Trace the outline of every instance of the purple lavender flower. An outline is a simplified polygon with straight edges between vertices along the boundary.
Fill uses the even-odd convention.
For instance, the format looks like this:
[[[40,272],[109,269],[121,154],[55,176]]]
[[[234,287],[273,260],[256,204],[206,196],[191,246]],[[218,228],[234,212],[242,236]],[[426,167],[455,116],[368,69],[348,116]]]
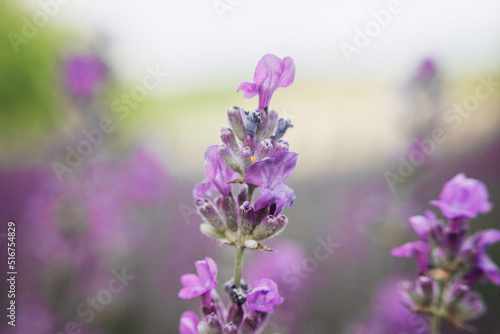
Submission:
[[[65,65],[65,73],[67,88],[71,93],[79,97],[88,98],[92,96],[108,74],[108,69],[100,57],[96,55],[90,55],[86,56],[82,55],[76,55],[68,60]]]
[[[193,191],[193,198],[210,197],[218,191],[224,196],[228,196],[232,186],[226,182],[232,181],[238,174],[229,167],[225,162],[218,145],[213,145],[208,147],[205,153],[205,169],[206,179],[202,182],[196,185]]]
[[[486,248],[492,244],[500,241],[500,230],[491,229],[479,232],[470,237],[465,243],[462,253],[466,256],[471,253],[470,269],[465,279],[466,279],[467,283],[471,285],[486,278],[496,285],[500,285],[500,270],[486,253]]]
[[[248,305],[252,311],[257,311],[269,313],[274,313],[274,306],[281,304],[285,300],[279,294],[277,285],[274,281],[270,279],[265,278],[255,282],[255,287],[247,296]]]
[[[195,312],[191,311],[185,311],[182,315],[180,320],[179,329],[180,334],[197,334],[199,333],[197,329],[199,321],[197,316]]]
[[[205,260],[196,261],[195,264],[198,275],[192,274],[186,274],[181,277],[181,282],[184,287],[179,291],[178,296],[183,299],[190,299],[199,296],[216,288],[217,286],[216,275],[217,277],[217,266],[213,259],[206,257]]]
[[[261,194],[256,201],[254,206],[255,210],[259,210],[274,203],[276,205],[275,214],[279,213],[283,206],[291,207],[295,198],[293,190],[282,183],[288,177],[293,173],[298,157],[298,153],[286,151],[276,152],[273,156],[251,165],[246,172],[246,181],[251,184],[261,187]]]
[[[429,327],[429,321],[422,316],[414,314],[402,303],[399,297],[398,284],[402,277],[395,275],[387,278],[381,283],[367,313],[362,320],[355,323],[349,332],[353,334],[386,334],[390,333],[399,334],[405,333],[412,334],[417,334],[428,333]]]
[[[456,175],[453,179],[447,182],[440,193],[440,200],[434,200],[429,203],[436,206],[437,206],[447,218],[451,219],[463,217],[475,218],[478,213],[487,213],[492,209],[492,205],[488,200],[489,195],[485,185],[480,181],[470,178],[468,178],[462,173]]]
[[[272,54],[266,54],[258,63],[255,70],[253,83],[248,82],[244,82],[239,85],[237,91],[243,90],[244,98],[252,98],[258,94],[259,96],[259,110],[263,110],[268,107],[272,96],[275,90],[279,87],[287,87],[293,83],[295,72],[295,66],[292,58],[286,57],[282,59]]]
[[[422,240],[418,241],[409,242],[392,250],[391,255],[395,257],[404,257],[408,258],[415,257],[417,262],[419,273],[423,273],[427,271],[429,266],[429,257],[431,248],[430,245],[430,237],[436,233],[438,224],[435,215],[430,211],[426,211],[426,216],[414,216],[410,218],[410,222],[413,228]]]

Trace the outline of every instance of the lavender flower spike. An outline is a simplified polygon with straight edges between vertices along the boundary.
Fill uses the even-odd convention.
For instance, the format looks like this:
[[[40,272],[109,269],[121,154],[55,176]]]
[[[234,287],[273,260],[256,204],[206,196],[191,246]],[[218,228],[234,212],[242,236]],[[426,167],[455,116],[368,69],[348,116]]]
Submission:
[[[178,292],[178,297],[184,299],[190,299],[195,297],[200,296],[206,292],[216,288],[217,286],[216,275],[217,277],[217,266],[213,259],[206,257],[205,260],[197,261],[195,263],[198,275],[192,274],[186,274],[181,277],[181,282],[184,287]]]
[[[252,311],[257,311],[269,313],[274,313],[274,306],[281,304],[285,300],[279,294],[277,285],[274,281],[270,279],[265,278],[255,282],[255,287],[247,296],[248,305]]]
[[[489,195],[485,185],[481,181],[471,178],[467,178],[465,174],[461,173],[456,175],[453,179],[447,182],[444,186],[440,194],[440,199],[431,201],[430,204],[437,206],[447,218],[451,219],[463,217],[475,218],[478,213],[487,213],[492,209],[492,205],[488,200]]]
[[[180,320],[179,329],[180,334],[197,334],[199,333],[197,329],[198,325],[199,322],[196,314],[192,311],[185,311],[182,315]]]
[[[258,63],[255,70],[253,83],[248,82],[244,82],[239,85],[237,91],[243,90],[244,98],[252,98],[258,94],[259,96],[259,110],[263,110],[268,107],[272,96],[275,90],[279,87],[287,87],[293,83],[295,72],[295,65],[292,58],[286,57],[282,59],[272,54],[265,54]]]

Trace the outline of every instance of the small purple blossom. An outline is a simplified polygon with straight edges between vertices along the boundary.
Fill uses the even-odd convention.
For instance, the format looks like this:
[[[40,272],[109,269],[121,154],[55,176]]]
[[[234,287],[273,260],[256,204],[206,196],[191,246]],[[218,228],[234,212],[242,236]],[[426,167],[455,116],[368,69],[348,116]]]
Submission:
[[[179,329],[180,334],[197,334],[199,333],[197,329],[199,321],[197,316],[195,312],[191,311],[185,311],[182,315],[180,320]]]
[[[193,197],[196,198],[212,196],[217,190],[224,196],[228,196],[231,190],[231,184],[226,183],[237,177],[238,174],[229,167],[225,162],[218,145],[213,145],[208,147],[205,153],[205,169],[206,179],[202,182],[196,185],[193,191]]]
[[[108,68],[99,56],[95,55],[90,55],[86,56],[82,55],[76,55],[68,60],[65,65],[65,72],[67,89],[73,94],[79,97],[88,98],[92,96],[108,74]]]
[[[447,182],[444,186],[439,197],[441,199],[431,201],[430,204],[437,206],[447,218],[451,219],[463,217],[475,218],[478,213],[487,213],[492,209],[492,205],[488,200],[489,195],[485,185],[481,181],[471,178],[467,178],[465,174],[461,173],[456,175],[453,179]]]
[[[213,259],[206,257],[205,260],[196,261],[195,264],[198,275],[192,274],[186,274],[181,277],[181,282],[184,287],[178,292],[178,297],[184,299],[190,299],[199,296],[216,288],[217,286],[216,275],[217,277],[217,266]]]
[[[486,253],[486,248],[492,244],[500,241],[500,230],[490,229],[475,234],[468,239],[465,243],[463,253],[466,255],[471,253],[473,254],[470,265],[470,270],[466,277],[467,282],[470,284],[480,281],[485,277],[495,284],[500,286],[500,270]]]
[[[248,82],[244,82],[239,85],[237,91],[243,90],[244,98],[252,98],[258,94],[259,96],[259,110],[264,110],[264,108],[268,107],[272,96],[275,90],[279,87],[287,87],[293,83],[295,72],[295,65],[292,58],[286,57],[282,59],[272,54],[265,54],[257,64],[254,75],[253,83]]]
[[[409,242],[392,250],[391,255],[395,257],[404,257],[408,258],[415,257],[417,262],[419,273],[423,273],[427,271],[429,264],[429,256],[431,248],[430,243],[430,237],[436,238],[437,231],[439,231],[438,227],[438,223],[434,214],[430,211],[426,211],[426,216],[414,216],[410,218],[410,222],[413,228],[422,240],[418,241]]]
[[[272,156],[251,165],[246,172],[246,181],[251,184],[261,187],[261,195],[256,201],[254,207],[256,211],[275,203],[276,205],[275,215],[279,213],[284,205],[290,208],[295,198],[293,190],[282,183],[288,177],[293,173],[297,162],[298,154],[294,152],[284,151],[276,153]]]
[[[274,313],[274,306],[281,304],[285,300],[279,294],[277,284],[273,280],[264,278],[255,282],[255,287],[247,296],[248,305],[252,311],[257,311],[269,313]]]

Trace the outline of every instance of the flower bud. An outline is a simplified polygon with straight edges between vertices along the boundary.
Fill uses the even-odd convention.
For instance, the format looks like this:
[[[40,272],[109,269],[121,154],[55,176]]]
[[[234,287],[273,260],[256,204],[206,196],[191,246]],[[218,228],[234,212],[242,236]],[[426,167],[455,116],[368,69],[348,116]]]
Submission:
[[[283,151],[289,151],[289,145],[288,141],[284,140],[283,140],[275,143],[275,153]]]
[[[242,172],[239,174],[243,175],[246,173],[245,172],[252,163],[252,158],[251,160],[252,154],[252,153],[251,149],[247,146],[248,147],[244,147],[240,152],[239,157],[241,162],[242,168],[241,166]]]
[[[417,280],[417,285],[418,293],[420,294],[421,298],[420,306],[423,307],[429,307],[432,303],[433,301],[435,288],[433,279],[427,276],[420,276]]]
[[[270,157],[273,153],[273,146],[270,140],[266,139],[261,142],[260,142],[256,155],[256,160],[259,161],[263,160],[266,157]]]
[[[222,126],[221,131],[221,139],[224,144],[231,149],[231,151],[235,154],[239,153],[240,148],[233,131],[232,130]]]
[[[245,111],[243,114],[243,122],[245,129],[245,134],[251,137],[255,137],[256,135],[257,129],[261,123],[262,121],[260,113],[257,111]]]
[[[292,124],[290,119],[288,119],[280,118],[278,122],[278,123],[275,134],[273,138],[273,139],[277,141],[281,139],[285,134],[288,128],[294,127],[293,126],[293,124]]]
[[[205,222],[209,224],[213,227],[219,232],[223,232],[226,230],[226,226],[223,220],[217,211],[209,201],[200,198],[195,202],[198,207],[198,211],[201,216]]]
[[[277,223],[277,219],[273,216],[267,216],[254,230],[252,233],[252,238],[256,240],[262,240],[267,238],[272,235],[274,230],[276,227]]]
[[[274,232],[273,230],[273,235],[277,235],[279,233],[284,230],[284,229],[288,223],[288,219],[286,216],[282,215],[277,219],[277,221],[276,226]]]
[[[223,329],[222,333],[225,334],[238,334],[238,330],[236,325],[231,322],[227,324],[226,324]]]
[[[207,323],[208,331],[209,329],[208,333],[213,334],[219,334],[222,330],[222,325],[220,321],[215,313],[210,313],[212,314],[207,315],[205,319],[205,322]]]
[[[247,199],[248,191],[248,187],[245,185],[241,190],[237,197],[238,206],[241,206]]]
[[[259,141],[261,141],[270,137],[274,132],[278,119],[278,114],[275,110],[267,111],[265,110],[261,112],[262,122],[257,131],[257,137]]]
[[[233,130],[235,135],[241,140],[243,140],[245,133],[245,128],[243,123],[242,114],[242,110],[238,107],[234,106],[228,109],[228,120]]]
[[[227,196],[219,197],[216,202],[217,207],[224,217],[226,226],[233,231],[236,231],[238,227],[237,222],[238,218],[236,204],[233,197],[231,193]]]
[[[228,166],[235,171],[241,174],[242,173],[241,166],[241,161],[233,152],[229,147],[224,144],[220,145],[219,144],[219,148],[222,156],[227,166]]]
[[[224,233],[217,230],[211,225],[206,223],[202,223],[201,225],[200,223],[200,230],[204,235],[218,239],[223,239],[225,238],[225,234]]]
[[[254,213],[253,209],[248,201],[246,201],[240,206],[239,211],[239,219],[238,226],[242,234],[245,235],[251,234],[255,227],[254,218]]]
[[[242,306],[236,303],[231,305],[228,311],[227,318],[227,323],[232,323],[238,327],[241,323],[243,319],[243,311]]]
[[[263,324],[267,316],[267,313],[258,311],[254,311],[246,318],[241,326],[242,333],[255,333]]]

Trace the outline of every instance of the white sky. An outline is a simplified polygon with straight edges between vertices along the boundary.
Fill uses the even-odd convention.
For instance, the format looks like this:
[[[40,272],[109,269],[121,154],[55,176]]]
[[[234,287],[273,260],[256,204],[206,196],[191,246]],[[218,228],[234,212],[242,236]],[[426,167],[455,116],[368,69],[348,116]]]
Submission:
[[[296,62],[297,79],[309,77],[330,80],[337,78],[343,80],[382,74],[388,80],[408,77],[408,73],[423,56],[434,56],[449,73],[466,73],[486,72],[497,68],[500,61],[500,0],[432,0],[422,1],[400,0],[401,13],[392,16],[391,21],[360,54],[354,55],[351,63],[347,63],[339,47],[342,42],[353,43],[356,27],[363,29],[372,18],[371,11],[387,9],[390,0],[345,0],[327,1],[315,0],[303,1],[281,0],[223,0],[219,2],[236,4],[233,10],[224,14],[224,20],[220,19],[213,5],[214,0],[64,0],[53,19],[54,23],[72,26],[87,35],[96,36],[100,31],[110,38],[109,56],[116,71],[132,83],[139,82],[145,74],[145,67],[158,65],[171,71],[171,80],[162,86],[163,92],[212,85],[219,80],[251,80],[255,65],[262,55],[269,52],[281,57],[292,56]],[[40,3],[63,0],[25,0],[34,11],[40,10]]]

